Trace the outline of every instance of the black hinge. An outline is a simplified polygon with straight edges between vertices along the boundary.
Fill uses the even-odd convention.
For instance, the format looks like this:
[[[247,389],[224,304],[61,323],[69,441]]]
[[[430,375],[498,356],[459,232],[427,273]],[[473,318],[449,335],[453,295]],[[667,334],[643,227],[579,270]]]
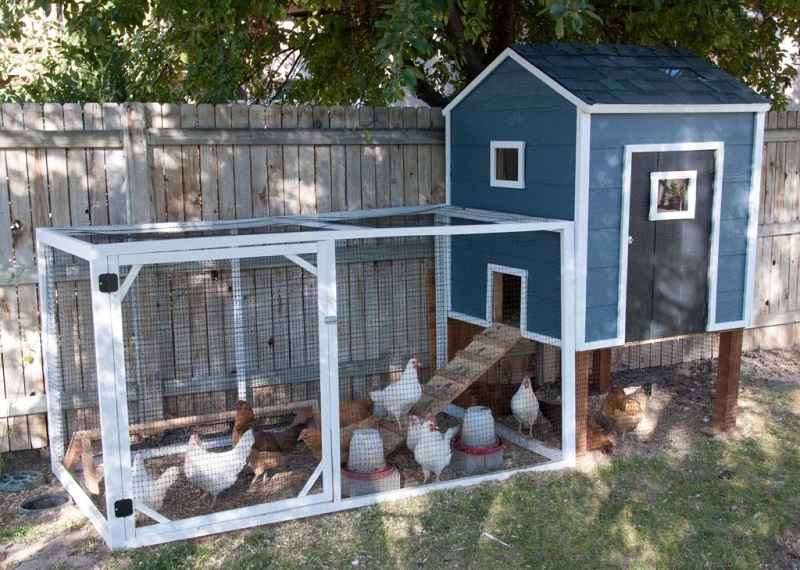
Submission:
[[[99,288],[100,292],[105,293],[111,293],[116,292],[119,288],[119,278],[117,274],[111,273],[108,273],[99,275]]]
[[[132,499],[125,499],[114,502],[114,513],[117,518],[123,518],[129,516],[133,514],[133,503]]]

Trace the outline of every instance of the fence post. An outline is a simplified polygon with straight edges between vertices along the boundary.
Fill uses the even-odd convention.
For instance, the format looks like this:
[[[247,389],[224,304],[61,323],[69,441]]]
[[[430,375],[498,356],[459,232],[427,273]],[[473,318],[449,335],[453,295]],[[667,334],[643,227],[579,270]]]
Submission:
[[[125,103],[122,107],[122,124],[125,165],[125,191],[127,211],[126,215],[128,223],[147,223],[155,221],[155,215],[150,184],[148,151],[146,137],[145,105],[141,103]]]

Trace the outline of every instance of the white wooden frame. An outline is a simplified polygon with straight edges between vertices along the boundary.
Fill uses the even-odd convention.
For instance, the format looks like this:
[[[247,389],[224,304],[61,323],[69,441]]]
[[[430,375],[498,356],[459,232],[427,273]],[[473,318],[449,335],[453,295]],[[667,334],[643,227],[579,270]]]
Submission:
[[[525,141],[490,141],[490,187],[496,187],[518,189],[525,189]],[[516,150],[517,162],[517,176],[516,180],[504,179],[497,178],[497,150]]]
[[[651,182],[650,191],[650,203],[649,220],[654,221],[672,220],[693,219],[695,215],[697,176],[697,170],[690,171],[666,171],[652,172],[650,175]],[[659,210],[658,206],[661,197],[660,184],[661,180],[675,180],[684,179],[688,180],[686,192],[687,207],[683,210],[669,211],[665,211]]]
[[[101,442],[105,476],[106,517],[62,463],[58,453],[52,454],[51,469],[111,549],[152,545],[314,515],[424,494],[433,490],[473,485],[484,481],[505,479],[519,472],[561,469],[575,464],[575,380],[562,382],[562,451],[553,455],[550,463],[360,497],[342,498],[339,453],[339,431],[329,427],[338,424],[338,358],[335,244],[339,240],[373,237],[435,236],[437,276],[443,276],[449,260],[449,238],[453,235],[554,231],[561,235],[561,308],[562,334],[561,345],[563,377],[574,379],[575,344],[574,307],[573,223],[569,222],[445,206],[422,206],[308,216],[292,216],[255,220],[142,225],[125,227],[37,229],[43,320],[51,317],[47,293],[47,268],[44,247],[51,247],[87,260],[92,288],[100,415],[103,437]],[[132,480],[126,373],[124,363],[124,337],[122,327],[122,302],[141,266],[152,264],[274,256],[280,255],[289,259],[318,277],[318,304],[322,430],[330,436],[323,438],[323,458],[307,487],[320,475],[324,476],[321,493],[174,521],[155,513],[158,524],[137,528],[133,517],[114,517],[115,503],[131,496]],[[472,224],[379,229],[337,223],[349,219],[412,214],[434,214],[476,221]],[[93,245],[80,237],[85,233],[103,234],[218,229],[231,229],[229,236],[124,241]],[[120,267],[132,267],[116,293],[101,293],[95,285],[103,273],[120,273]],[[292,224],[315,229],[288,233],[238,234],[235,229],[274,224]],[[47,366],[49,420],[54,423],[62,415],[55,374]],[[452,284],[445,279],[444,306],[437,306],[437,319],[447,319]],[[55,340],[44,335],[45,363]],[[316,253],[316,266],[298,256]],[[58,448],[64,449],[63,437]]]
[[[721,330],[735,327],[735,324],[728,323],[722,328],[716,328],[713,324],[716,320],[717,279],[721,206],[724,159],[724,141],[712,141],[708,142],[626,145],[624,149],[623,178],[622,223],[620,234],[620,265],[618,289],[618,304],[617,327],[619,345],[624,342],[626,332],[625,327],[627,302],[628,250],[629,243],[631,174],[634,153],[680,151],[684,152],[708,150],[715,151],[715,169],[713,185],[711,224],[710,261],[707,275],[708,285],[708,310],[706,324],[706,331]]]

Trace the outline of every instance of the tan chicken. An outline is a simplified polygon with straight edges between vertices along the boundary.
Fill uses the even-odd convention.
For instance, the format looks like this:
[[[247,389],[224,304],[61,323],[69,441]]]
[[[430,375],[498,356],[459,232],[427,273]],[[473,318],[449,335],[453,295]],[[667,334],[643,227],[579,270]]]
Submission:
[[[340,451],[342,464],[346,464],[349,458],[350,441],[355,430],[362,428],[376,428],[380,420],[380,415],[376,414],[340,429]],[[314,428],[305,428],[300,432],[298,440],[304,442],[309,448],[314,456],[318,461],[322,461],[322,433],[320,429]]]
[[[594,451],[598,450],[609,455],[613,450],[614,446],[614,442],[609,433],[593,418],[589,417],[587,420],[586,451]]]
[[[344,427],[363,420],[373,415],[374,409],[374,403],[369,395],[365,395],[357,400],[341,400],[339,403],[340,427]]]
[[[235,404],[236,413],[231,438],[231,445],[235,447],[243,434],[254,426],[254,415],[252,407],[249,403],[243,400],[238,400]]]
[[[600,413],[610,424],[614,430],[624,438],[625,432],[636,428],[644,416],[649,398],[652,390],[652,384],[649,381],[629,395],[618,385],[612,384],[609,389],[608,393],[601,406]]]

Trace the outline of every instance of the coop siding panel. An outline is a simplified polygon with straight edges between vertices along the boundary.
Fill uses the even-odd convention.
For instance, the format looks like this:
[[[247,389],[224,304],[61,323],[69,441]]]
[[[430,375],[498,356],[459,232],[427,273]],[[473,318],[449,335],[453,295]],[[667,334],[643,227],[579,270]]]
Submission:
[[[575,132],[575,108],[514,62],[504,63],[453,110],[451,124],[452,134],[451,161],[452,204],[564,219],[574,219]],[[526,188],[522,190],[489,187],[490,144],[492,140],[525,141]],[[509,91],[508,85],[514,85],[514,89]]]
[[[737,291],[727,291],[719,292],[717,298],[717,324],[728,322],[740,321],[743,317],[742,296],[742,290]]]
[[[559,251],[557,234],[543,233],[485,236],[457,236],[452,238],[452,282],[459,285],[453,288],[452,297],[453,310],[481,319],[486,319],[487,267],[490,263],[529,271],[528,308],[529,314],[528,331],[560,338],[560,280],[558,267]]]
[[[586,307],[586,342],[598,341],[617,337],[616,320],[618,308],[616,304],[610,305]]]
[[[589,223],[589,229],[601,231],[607,229],[612,229],[615,233],[619,242],[619,229],[621,225],[622,194],[619,186],[616,187],[592,188],[589,197],[589,212],[591,212]]]
[[[738,219],[742,224],[746,220],[749,214],[749,195],[750,185],[749,181],[730,181],[725,177],[723,183],[726,190],[722,195],[720,218],[724,220]]]
[[[615,304],[618,302],[618,281],[619,279],[617,266],[605,267],[600,267],[589,268],[587,272],[587,281],[593,283],[592,287],[587,289],[587,297],[586,301],[587,307],[597,307]]]
[[[619,250],[620,244],[618,228],[603,228],[592,231],[592,238],[588,244],[587,268],[610,267],[619,268]]]

